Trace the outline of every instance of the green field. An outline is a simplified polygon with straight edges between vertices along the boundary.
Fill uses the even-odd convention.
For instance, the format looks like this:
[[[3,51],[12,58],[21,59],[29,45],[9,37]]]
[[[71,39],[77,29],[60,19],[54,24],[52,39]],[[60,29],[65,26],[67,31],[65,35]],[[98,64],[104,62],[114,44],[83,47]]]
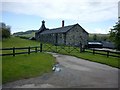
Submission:
[[[96,35],[97,42],[98,41],[105,41],[103,40],[108,41],[110,41],[109,36],[109,34],[94,34],[90,33],[89,35],[89,39],[87,40],[92,41],[93,41],[93,36]]]
[[[18,55],[14,57],[12,56],[6,56],[2,58],[2,79],[3,83],[5,83],[16,80],[29,78],[32,77],[39,76],[45,73],[52,71],[52,67],[55,61],[55,59],[56,58],[52,57],[52,55],[44,53],[33,53],[35,54],[26,55],[28,54],[22,55]]]
[[[53,55],[48,54],[41,52],[43,53],[31,53],[30,55],[26,54],[20,55],[16,55],[15,57],[11,56],[4,56],[2,59],[3,81],[3,83],[7,83],[7,82],[16,80],[20,79],[33,77],[38,76],[46,72],[52,71],[51,70],[52,66],[55,62],[55,58],[51,56]],[[69,54],[70,47],[66,46],[58,47],[48,44],[43,44],[43,51],[50,51],[55,52],[56,50],[60,52],[58,53],[69,55],[75,56],[79,58],[83,58],[83,59],[87,60],[104,64],[114,67],[120,68],[119,64],[120,58],[111,57],[111,55],[108,59],[107,56],[97,54],[93,55],[94,54],[86,52],[80,53],[79,52],[79,48],[77,48],[70,53]],[[39,46],[40,44],[39,42],[35,41],[28,40],[17,38],[19,37],[12,37],[9,39],[3,40],[2,45],[3,48],[12,47],[22,47],[35,46]],[[74,48],[72,47],[71,47],[72,49]],[[8,51],[5,52],[8,53]],[[51,47],[53,48],[50,48]],[[63,49],[64,48],[66,49]]]
[[[2,82],[5,83],[12,81],[18,80],[21,79],[33,77],[42,75],[43,74],[51,71],[52,69],[52,67],[55,62],[55,58],[51,55],[46,53],[42,53],[38,52],[39,53],[33,53],[29,55],[28,54],[18,55],[14,56],[16,57],[10,56],[3,56],[2,59]],[[18,47],[23,47],[34,46],[38,46],[39,44],[39,42],[28,40],[18,38],[14,37],[11,37],[11,38],[3,40],[2,45],[3,48]],[[9,53],[9,51],[5,51],[5,53]]]
[[[83,59],[91,61],[100,63],[108,65],[113,67],[120,68],[119,61],[120,63],[120,59],[118,58],[113,57],[109,57],[109,58],[105,56],[97,54],[93,55],[92,53],[84,52],[82,53],[78,54],[80,53],[70,53],[70,55],[75,56],[79,58],[83,58]]]
[[[29,37],[27,38],[34,37],[35,37],[35,32],[30,33],[32,34],[24,34],[19,36]]]
[[[73,56],[87,60],[100,63],[108,65],[113,67],[120,68],[119,62],[120,64],[120,58],[116,57],[112,57],[112,56],[107,57],[107,55],[93,54],[94,53],[85,52],[80,53],[79,50],[79,48],[77,48],[74,50],[73,47],[71,47],[65,46],[64,48],[59,46],[57,48],[58,53],[69,55]],[[49,44],[48,45],[44,44],[43,45],[43,50],[47,51],[45,50],[49,51],[56,52],[56,46],[53,46]],[[72,50],[74,51],[72,51],[69,53],[70,50]],[[103,52],[98,52],[101,53],[105,53]],[[92,50],[90,51],[92,52]],[[52,48],[49,48],[50,47]]]
[[[40,42],[30,40],[22,39],[18,37],[10,37],[12,38],[4,39],[2,42],[2,48],[8,48],[19,47],[23,47],[36,46],[40,46]],[[12,50],[5,50],[1,52],[0,53],[12,53]],[[28,49],[24,50],[16,50],[16,52],[21,52],[22,51],[26,52],[27,50]]]
[[[34,41],[29,40],[21,39],[18,37],[10,37],[12,38],[4,39],[2,42],[2,48],[6,48],[17,47],[25,47],[32,46],[36,46],[40,45],[40,42]]]

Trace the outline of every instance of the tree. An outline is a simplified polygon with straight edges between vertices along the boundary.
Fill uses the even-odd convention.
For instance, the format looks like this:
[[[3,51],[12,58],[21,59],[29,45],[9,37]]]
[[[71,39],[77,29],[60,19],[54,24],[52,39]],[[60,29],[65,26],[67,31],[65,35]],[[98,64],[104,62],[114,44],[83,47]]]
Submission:
[[[93,40],[96,41],[97,39],[97,35],[95,33],[93,36]]]
[[[10,32],[11,27],[10,26],[6,26],[6,24],[4,23],[0,23],[0,36],[3,38],[9,38],[11,34],[11,30]]]
[[[115,26],[114,25],[112,30],[111,28],[110,35],[110,39],[114,42],[115,42],[117,49],[120,50],[120,18],[119,16],[119,21],[117,22]]]
[[[108,41],[108,36],[101,36],[101,41]]]

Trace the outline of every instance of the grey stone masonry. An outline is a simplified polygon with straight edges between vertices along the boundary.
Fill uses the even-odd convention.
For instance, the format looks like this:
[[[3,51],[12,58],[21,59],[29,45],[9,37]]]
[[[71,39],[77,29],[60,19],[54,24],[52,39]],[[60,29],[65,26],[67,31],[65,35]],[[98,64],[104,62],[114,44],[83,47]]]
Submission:
[[[52,29],[47,29],[45,26],[45,21],[42,21],[42,25],[40,29],[35,33],[35,36],[36,40],[40,41],[41,42],[45,42],[53,44],[62,45],[67,45],[78,46],[82,44],[83,46],[87,45],[88,39],[88,34],[89,36],[88,32],[87,32],[78,24],[77,24],[66,26],[61,25],[63,26],[58,28]],[[63,20],[62,23],[63,25]]]

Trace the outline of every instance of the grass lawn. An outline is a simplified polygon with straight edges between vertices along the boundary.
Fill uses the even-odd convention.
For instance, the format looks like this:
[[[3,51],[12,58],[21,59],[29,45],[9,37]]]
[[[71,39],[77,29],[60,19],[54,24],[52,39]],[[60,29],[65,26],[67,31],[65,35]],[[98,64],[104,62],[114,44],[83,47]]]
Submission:
[[[5,83],[16,80],[27,78],[38,76],[43,74],[44,73],[48,72],[52,70],[52,65],[54,64],[55,60],[55,59],[52,55],[44,53],[33,53],[29,55],[25,54],[26,55],[18,55],[14,57],[12,56],[8,56],[2,57],[2,79],[3,83]]]
[[[34,37],[35,37],[35,32],[33,32],[29,34],[18,35],[20,36],[29,37],[27,38]]]
[[[80,53],[76,52],[66,53],[68,52],[59,52],[59,53],[73,56],[87,60],[100,63],[103,64],[105,64],[113,67],[120,68],[120,58],[113,57],[109,57],[102,55],[97,54],[93,55],[92,53],[84,52]]]
[[[33,77],[41,75],[46,72],[52,71],[51,70],[53,63],[54,65],[55,59],[52,55],[44,53],[31,53],[30,55],[26,54],[22,55],[16,55],[15,57],[11,56],[3,56],[2,59],[2,69],[3,75],[2,80],[3,78],[3,83],[5,83],[16,80],[20,79]],[[120,58],[111,57],[111,56],[107,58],[107,56],[97,54],[93,55],[94,54],[86,52],[80,53],[79,52],[79,48],[76,48],[76,52],[74,49],[71,53],[67,53],[71,50],[70,49],[69,47],[58,47],[54,46],[50,45],[51,44],[45,45],[43,43],[43,51],[56,51],[56,49],[59,50],[59,53],[64,54],[75,56],[79,58],[83,58],[83,59],[87,60],[104,64],[114,67],[120,68],[120,65],[118,63],[120,62]],[[12,37],[9,39],[3,40],[2,45],[3,48],[18,47],[38,46],[41,44],[38,42],[29,40],[21,39],[17,37]],[[8,53],[10,51],[5,51],[5,53]],[[62,49],[60,48],[66,48],[66,50]],[[52,46],[52,50],[50,49],[51,47]],[[72,48],[73,50],[73,47]]]
[[[35,41],[31,40],[22,39],[18,37],[10,37],[12,38],[5,39],[1,42],[0,43],[2,43],[2,48],[8,48],[19,47],[23,47],[36,46],[40,46],[40,42]],[[0,53],[6,53],[4,54],[9,53],[13,53],[13,51],[11,50],[5,50],[1,52],[0,50]],[[26,52],[27,50],[28,49],[24,50],[16,50],[16,52],[22,52],[20,51],[24,52],[22,51]]]
[[[4,39],[2,42],[2,48],[6,48],[17,47],[22,47],[35,46],[39,46],[40,44],[40,42],[29,40],[22,39],[18,37],[10,37],[12,38]]]
[[[97,54],[93,55],[92,53],[85,52],[81,53],[72,53],[70,54],[79,58],[83,58],[83,59],[91,61],[100,63],[108,65],[113,67],[120,68],[119,61],[120,63],[120,59],[115,57],[109,57],[109,58],[106,56],[101,55]]]
[[[73,56],[87,60],[100,63],[108,65],[113,67],[120,68],[120,58],[116,57],[112,57],[112,56],[107,57],[107,55],[105,55],[93,54],[88,52],[84,52],[80,53],[79,50],[79,48],[76,48],[76,50],[74,50],[73,49],[72,47],[68,48],[70,47],[63,47],[66,49],[61,49],[63,48],[59,46],[58,48],[57,46],[57,51],[60,50],[59,53]],[[44,45],[43,43],[43,50],[52,51],[56,52],[56,46],[49,45]],[[68,53],[70,50],[73,50],[72,52],[70,53]],[[52,48],[51,49],[47,47],[51,47],[52,46]],[[103,52],[98,52],[101,53],[105,53]],[[92,50],[91,51],[92,53]]]
[[[50,72],[52,69],[53,64],[55,63],[55,59],[52,55],[44,53],[39,53],[40,52],[36,53],[31,53],[29,56],[28,54],[16,55],[15,57],[11,56],[3,56],[1,61],[2,61],[2,83],[6,83],[8,82],[17,80],[27,78],[38,76],[43,74],[47,72]],[[21,47],[36,46],[38,46],[40,45],[39,42],[28,40],[23,39],[16,37],[12,37],[8,39],[5,39],[1,42],[0,43],[2,43],[2,48]],[[4,51],[1,53],[9,53],[13,51]]]

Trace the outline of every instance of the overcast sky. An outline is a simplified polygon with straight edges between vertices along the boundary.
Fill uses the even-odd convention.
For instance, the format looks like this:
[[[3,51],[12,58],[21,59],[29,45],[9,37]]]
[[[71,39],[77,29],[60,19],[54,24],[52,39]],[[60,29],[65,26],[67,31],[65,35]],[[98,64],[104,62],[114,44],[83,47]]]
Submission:
[[[120,2],[119,0],[118,7],[118,17],[120,17]]]
[[[118,18],[118,1],[120,0],[4,0],[0,3],[2,4],[2,8],[0,8],[1,13],[2,11],[2,15],[1,19],[3,23],[4,21],[6,24],[11,26],[11,29],[12,33],[22,31],[33,30],[37,30],[40,28],[42,19],[43,20],[45,20],[45,23],[46,27],[50,29],[53,28],[61,27],[61,21],[64,20],[65,22],[65,26],[75,24],[77,23],[81,25],[87,32],[92,33],[102,33],[104,34],[109,33],[110,29],[117,22]]]

